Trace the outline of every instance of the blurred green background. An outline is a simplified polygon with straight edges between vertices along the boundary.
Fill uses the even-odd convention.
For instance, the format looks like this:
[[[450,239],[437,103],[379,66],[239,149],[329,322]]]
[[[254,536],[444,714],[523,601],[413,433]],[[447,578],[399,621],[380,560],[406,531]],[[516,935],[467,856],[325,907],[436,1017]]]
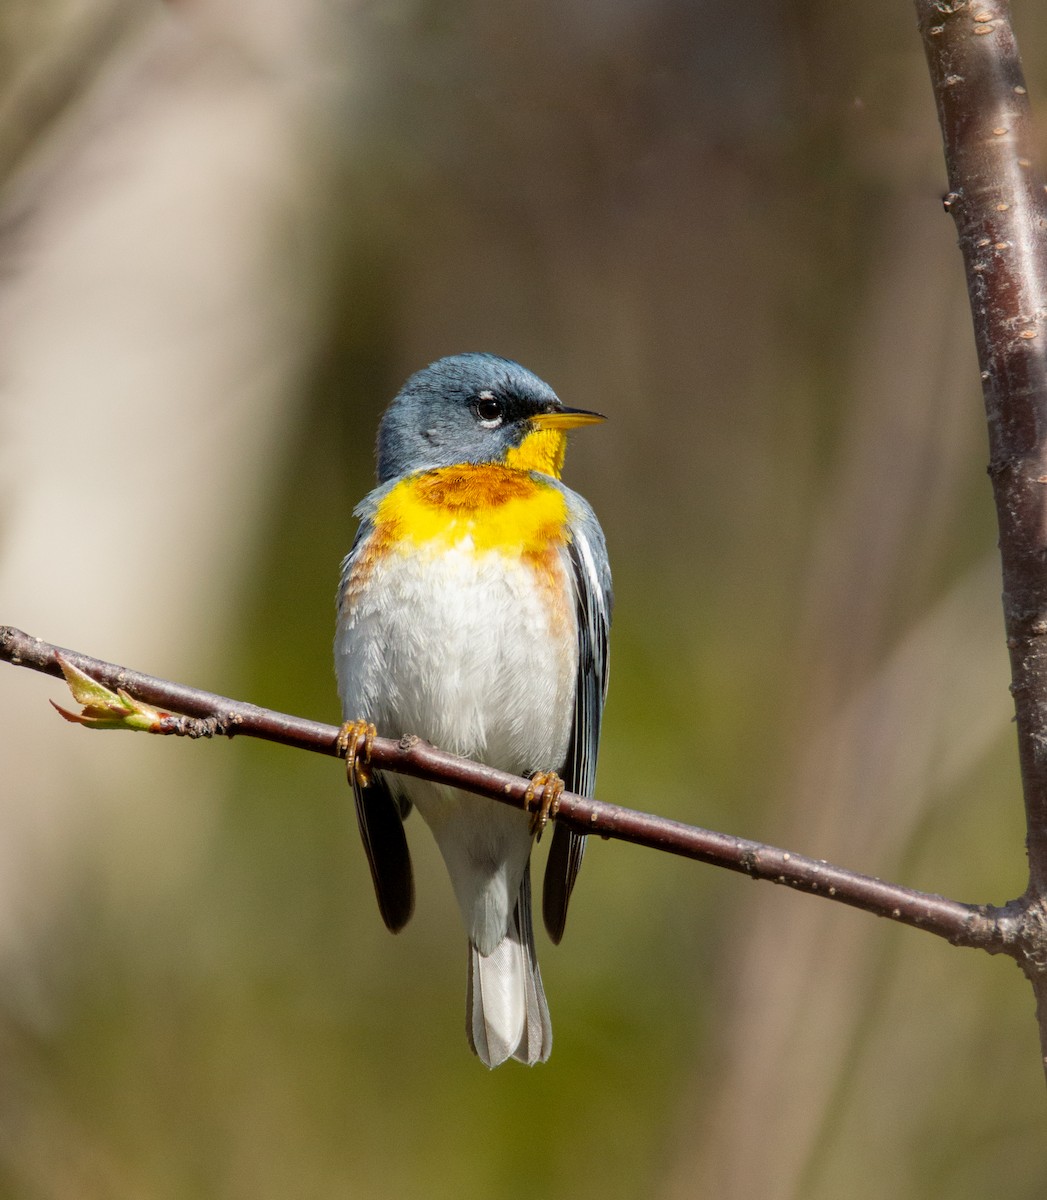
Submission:
[[[300,0],[6,0],[0,12],[0,621],[126,665],[321,720],[339,716],[330,655],[338,564],[353,539],[352,505],[370,488],[376,419],[407,374],[442,354],[480,348],[520,359],[570,403],[608,413],[608,425],[573,438],[565,478],[592,501],[608,535],[617,599],[599,797],[762,840],[964,900],[1003,902],[1024,888],[1023,838],[980,392],[933,103],[911,6],[757,0],[734,9],[693,0],[532,3]],[[556,1035],[548,1065],[484,1072],[464,1041],[465,944],[443,867],[421,822],[409,822],[420,900],[412,925],[393,939],[379,921],[340,766],[251,741],[216,744],[91,735],[61,724],[46,706],[55,682],[4,667],[0,693],[0,1195],[45,1200],[337,1197],[1042,1197],[1044,1087],[1030,992],[1013,966],[821,901],[620,844],[591,845],[563,945],[538,944]],[[1039,4],[1014,5],[1034,106],[1047,112],[1047,16]]]

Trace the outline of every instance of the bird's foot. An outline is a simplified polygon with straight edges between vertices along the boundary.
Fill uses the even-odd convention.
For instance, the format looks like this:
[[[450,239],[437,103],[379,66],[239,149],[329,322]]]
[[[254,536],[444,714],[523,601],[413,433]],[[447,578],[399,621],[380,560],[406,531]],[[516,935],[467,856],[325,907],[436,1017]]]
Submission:
[[[337,742],[339,754],[345,758],[347,777],[351,787],[368,787],[371,781],[371,774],[369,767],[372,747],[377,731],[374,724],[361,720],[354,720],[345,723],[340,730]]]
[[[538,772],[531,776],[525,799],[526,810],[532,813],[530,830],[532,835],[539,839],[549,819],[555,816],[559,800],[565,789],[564,781],[554,772]],[[536,794],[541,788],[541,796],[532,812],[532,807],[536,802]]]

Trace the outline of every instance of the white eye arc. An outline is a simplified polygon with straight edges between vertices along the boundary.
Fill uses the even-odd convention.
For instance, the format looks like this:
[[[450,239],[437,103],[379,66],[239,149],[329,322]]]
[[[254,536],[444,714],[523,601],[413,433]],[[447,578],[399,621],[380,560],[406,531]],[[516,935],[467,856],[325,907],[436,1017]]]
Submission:
[[[479,393],[473,405],[474,412],[480,425],[490,429],[496,428],[502,424],[504,419],[504,412],[502,403],[489,390]]]

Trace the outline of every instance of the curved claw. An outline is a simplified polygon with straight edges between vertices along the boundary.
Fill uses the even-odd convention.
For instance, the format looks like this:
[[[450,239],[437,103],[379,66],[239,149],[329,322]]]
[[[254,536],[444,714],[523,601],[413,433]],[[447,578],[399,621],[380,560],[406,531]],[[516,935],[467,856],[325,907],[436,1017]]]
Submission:
[[[371,781],[369,766],[373,742],[377,734],[375,724],[361,720],[354,720],[345,723],[341,728],[337,741],[340,755],[345,757],[347,777],[351,786],[368,787]]]
[[[565,783],[556,772],[538,772],[531,777],[525,797],[526,810],[532,814],[530,829],[531,834],[540,840],[542,833],[550,818],[555,816],[560,797],[565,790]],[[532,808],[539,788],[541,789],[541,799],[532,812]]]

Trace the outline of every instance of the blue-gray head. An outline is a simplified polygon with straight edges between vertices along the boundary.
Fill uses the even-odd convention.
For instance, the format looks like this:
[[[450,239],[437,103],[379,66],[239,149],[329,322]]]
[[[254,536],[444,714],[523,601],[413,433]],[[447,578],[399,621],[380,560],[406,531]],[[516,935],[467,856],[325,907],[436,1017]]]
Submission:
[[[526,470],[535,470],[558,477],[562,466],[567,429],[604,420],[600,414],[564,407],[549,385],[515,362],[485,353],[471,353],[442,358],[410,377],[384,414],[378,431],[377,450],[378,482],[383,483],[404,474],[462,463],[503,463]]]

